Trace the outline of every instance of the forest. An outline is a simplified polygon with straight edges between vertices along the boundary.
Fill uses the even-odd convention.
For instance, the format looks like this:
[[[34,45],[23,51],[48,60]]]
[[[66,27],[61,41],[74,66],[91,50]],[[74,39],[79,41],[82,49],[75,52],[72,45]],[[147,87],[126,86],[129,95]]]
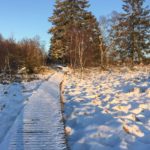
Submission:
[[[108,16],[100,16],[99,22],[91,12],[87,11],[87,8],[90,7],[87,0],[77,0],[69,1],[56,1],[55,9],[52,17],[49,18],[53,25],[53,27],[48,32],[52,34],[51,43],[51,47],[49,53],[50,59],[57,62],[69,64],[73,68],[77,67],[94,66],[98,66],[105,67],[111,64],[129,64],[132,66],[135,64],[145,63],[149,63],[150,45],[150,12],[149,8],[144,6],[144,0],[123,0],[124,3],[122,7],[124,13],[119,13],[115,11]]]
[[[8,39],[4,39],[2,35],[0,37],[0,71],[11,72],[16,72],[23,67],[27,68],[28,72],[34,72],[34,68],[44,65],[51,64],[63,64],[67,65],[72,68],[80,68],[82,69],[86,67],[100,67],[103,69],[111,68],[109,67],[116,65],[120,66],[125,65],[132,67],[135,64],[144,64],[146,65],[150,63],[150,11],[149,7],[144,5],[144,0],[123,0],[122,13],[117,12],[114,10],[110,15],[106,16],[100,16],[99,21],[88,9],[90,6],[88,0],[71,0],[73,1],[65,0],[57,0],[55,6],[52,16],[47,20],[52,23],[52,27],[49,29],[48,33],[52,35],[50,42],[50,48],[48,54],[44,49],[38,38],[28,39],[24,39],[18,42],[17,42],[12,38]]]

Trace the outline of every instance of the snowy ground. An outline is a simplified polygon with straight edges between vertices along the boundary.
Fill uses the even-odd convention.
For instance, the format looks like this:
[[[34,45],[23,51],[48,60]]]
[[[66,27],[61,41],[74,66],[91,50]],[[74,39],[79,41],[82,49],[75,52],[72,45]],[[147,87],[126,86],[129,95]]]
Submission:
[[[4,85],[0,84],[0,144],[3,139],[8,131],[10,129],[16,118],[22,109],[28,101],[28,99],[32,94],[34,90],[36,90],[45,79],[46,78],[50,77],[48,76],[44,76],[46,77],[41,78],[41,80],[37,80],[29,82],[17,83],[13,83]]]
[[[56,73],[54,74],[42,75],[39,80],[35,80],[30,82],[14,83],[6,85],[0,84],[0,150],[30,150],[28,149],[35,150],[33,149],[39,150],[43,149],[44,150],[60,150],[65,149],[65,141],[62,120],[60,102],[59,85],[63,78],[63,73]]]
[[[68,139],[71,150],[150,150],[150,73],[147,68],[136,68],[136,71],[131,71],[126,68],[124,70],[123,67],[121,71],[112,71],[100,72],[96,69],[88,72],[83,76],[84,80],[78,78],[79,74],[73,75],[68,75],[67,78],[65,90],[65,97],[64,116],[66,123],[66,132],[68,135]]]

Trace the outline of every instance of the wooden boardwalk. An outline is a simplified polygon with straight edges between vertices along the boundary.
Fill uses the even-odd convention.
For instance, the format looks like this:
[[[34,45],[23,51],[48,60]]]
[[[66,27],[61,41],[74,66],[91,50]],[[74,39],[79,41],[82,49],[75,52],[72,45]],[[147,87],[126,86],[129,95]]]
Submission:
[[[29,101],[17,118],[13,126],[8,133],[0,146],[0,150],[65,150],[66,148],[65,137],[64,132],[64,128],[62,120],[61,107],[59,98],[60,98],[59,88],[59,84],[61,81],[61,77],[59,77],[63,74],[56,74],[47,81],[44,82],[37,90],[33,92],[33,94],[29,99]]]

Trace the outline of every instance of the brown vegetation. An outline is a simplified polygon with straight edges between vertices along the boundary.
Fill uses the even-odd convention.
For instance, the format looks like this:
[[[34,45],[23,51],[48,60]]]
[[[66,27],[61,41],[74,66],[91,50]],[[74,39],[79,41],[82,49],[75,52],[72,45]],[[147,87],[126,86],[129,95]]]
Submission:
[[[22,67],[26,68],[27,73],[32,73],[36,67],[41,67],[39,66],[44,65],[45,56],[44,51],[38,39],[37,38],[31,39],[23,39],[22,41],[18,42],[17,42],[12,38],[5,40],[1,35],[0,38],[0,72],[10,73],[14,73],[18,72]]]

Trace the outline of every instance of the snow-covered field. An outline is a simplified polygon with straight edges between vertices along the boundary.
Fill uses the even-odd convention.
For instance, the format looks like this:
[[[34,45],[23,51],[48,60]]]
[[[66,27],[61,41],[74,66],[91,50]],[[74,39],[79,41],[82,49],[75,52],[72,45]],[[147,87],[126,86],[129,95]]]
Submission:
[[[79,74],[69,74],[67,77],[64,97],[65,95],[64,115],[66,127],[66,132],[68,135],[68,139],[71,150],[150,150],[150,75],[149,68],[136,67],[134,72],[126,68],[123,68],[119,71],[105,71],[101,72],[96,69],[89,70],[84,74],[83,79],[79,79]]]
[[[7,133],[12,126],[16,119],[18,115],[26,104],[27,104],[28,100],[29,97],[32,96],[32,95],[44,81],[44,80],[48,79],[51,75],[52,74],[48,74],[46,75],[38,75],[39,80],[35,80],[30,82],[14,83],[4,85],[0,84],[0,143],[1,143]]]
[[[81,74],[77,73],[75,74],[71,73],[67,75],[64,97],[65,95],[64,116],[66,128],[65,129],[68,136],[68,143],[71,150],[150,150],[150,68],[140,68],[136,67],[135,71],[131,71],[125,67],[120,70],[108,71],[100,71],[96,68],[91,70],[87,70],[82,79],[79,78]],[[35,94],[37,90],[45,80],[50,78],[52,74],[39,76],[40,80],[36,80],[28,82],[17,83],[13,83],[5,85],[0,84],[0,143],[4,140],[5,136],[13,125],[18,115],[24,107],[29,101],[30,97]]]

